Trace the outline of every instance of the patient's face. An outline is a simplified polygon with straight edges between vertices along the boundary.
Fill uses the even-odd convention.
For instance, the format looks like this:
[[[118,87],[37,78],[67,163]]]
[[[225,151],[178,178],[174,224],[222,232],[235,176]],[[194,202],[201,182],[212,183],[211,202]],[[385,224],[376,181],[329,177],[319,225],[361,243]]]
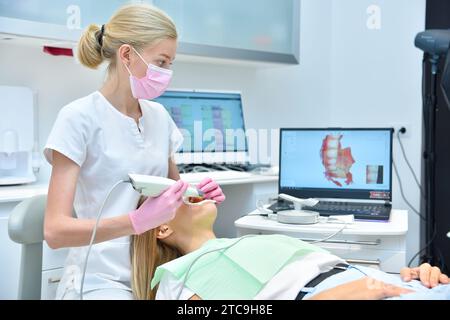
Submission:
[[[217,215],[217,208],[215,204],[206,202],[206,203],[200,205],[194,206],[183,204],[177,210],[175,218],[171,220],[168,224],[173,230],[176,233],[184,232],[188,232],[194,228],[192,227],[200,227],[211,230]]]

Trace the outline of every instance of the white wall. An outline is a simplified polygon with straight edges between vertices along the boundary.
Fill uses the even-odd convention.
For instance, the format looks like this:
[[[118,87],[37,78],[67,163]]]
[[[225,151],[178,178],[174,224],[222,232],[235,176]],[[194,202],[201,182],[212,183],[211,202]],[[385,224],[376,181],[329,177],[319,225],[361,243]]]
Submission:
[[[302,26],[300,43],[302,47],[300,66],[295,67],[261,70],[258,75],[260,89],[258,96],[259,105],[266,103],[270,117],[259,119],[260,123],[270,127],[274,118],[279,126],[308,126],[389,127],[395,125],[406,125],[410,131],[404,141],[407,155],[416,173],[420,175],[422,121],[421,120],[421,69],[422,53],[413,46],[415,35],[425,27],[425,0],[302,0]],[[406,196],[415,207],[419,208],[420,194],[403,159],[397,141],[394,145],[394,159],[398,165]],[[409,230],[407,240],[407,255],[408,259],[419,250],[419,218],[409,210]],[[371,17],[366,10],[371,5],[379,5],[381,21],[380,29],[368,29],[367,20]],[[409,209],[400,196],[397,180],[393,174],[393,208]]]
[[[398,0],[394,1],[384,0],[333,0],[331,80],[331,104],[330,125],[361,127],[371,126],[388,127],[405,124],[411,132],[403,139],[407,155],[416,173],[420,176],[422,124],[421,73],[422,52],[414,47],[414,36],[425,28],[425,0]],[[420,193],[402,157],[398,142],[394,142],[394,160],[398,165],[406,196],[415,208],[420,208]],[[407,255],[408,259],[419,250],[419,217],[409,210],[409,230],[407,238]],[[379,5],[381,12],[381,29],[369,30],[366,26],[366,8],[373,4]],[[393,173],[393,208],[409,209],[403,200],[401,197],[397,179]]]
[[[408,155],[417,173],[420,169],[421,116],[420,79],[420,52],[413,47],[413,35],[424,28],[425,0],[410,1],[406,0],[301,0],[301,65],[257,68],[238,65],[217,65],[188,62],[177,62],[174,66],[175,76],[171,86],[181,88],[193,88],[239,90],[243,91],[246,122],[248,128],[262,128],[332,126],[387,126],[395,123],[408,125],[413,129],[405,142]],[[3,41],[0,45],[0,85],[20,85],[27,86],[38,92],[39,122],[39,139],[42,148],[58,110],[65,104],[98,88],[104,76],[104,71],[91,71],[76,64],[71,58],[50,56],[43,53],[41,48],[14,44]],[[396,147],[395,158],[399,165],[406,189],[406,195],[417,208],[419,204],[419,194]],[[378,4],[381,9],[381,30],[369,31],[366,26],[366,8],[372,4]],[[408,237],[408,257],[417,252],[419,238],[418,219],[410,213],[410,231]],[[394,208],[407,208],[400,198],[396,180],[394,178]],[[47,181],[50,171],[49,166],[45,164],[39,180]],[[276,149],[271,162],[278,162]]]

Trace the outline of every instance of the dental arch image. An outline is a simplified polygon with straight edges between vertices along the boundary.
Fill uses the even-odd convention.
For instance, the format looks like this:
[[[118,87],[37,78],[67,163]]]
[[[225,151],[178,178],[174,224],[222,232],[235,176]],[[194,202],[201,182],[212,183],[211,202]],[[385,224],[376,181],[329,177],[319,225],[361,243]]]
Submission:
[[[332,182],[337,186],[342,187],[344,182],[347,186],[353,183],[353,177],[350,170],[355,161],[352,155],[350,147],[342,148],[341,140],[343,136],[342,134],[328,134],[323,140],[321,149],[320,150],[320,154],[325,171],[324,174],[326,179]],[[345,179],[343,182],[339,181]]]
[[[343,187],[343,184],[350,185],[354,182],[351,170],[356,161],[353,157],[351,147],[347,147],[343,148],[341,141],[344,135],[342,134],[328,134],[322,141],[322,145],[320,151],[320,156],[325,169],[324,174],[325,178],[339,187]],[[366,165],[366,175],[365,184],[383,184],[383,165]]]

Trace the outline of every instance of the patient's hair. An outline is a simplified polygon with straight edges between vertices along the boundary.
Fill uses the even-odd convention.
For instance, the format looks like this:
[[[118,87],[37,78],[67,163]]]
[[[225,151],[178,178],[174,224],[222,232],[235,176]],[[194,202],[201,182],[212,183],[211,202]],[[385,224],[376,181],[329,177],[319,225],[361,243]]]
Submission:
[[[158,286],[151,290],[150,283],[158,266],[175,259],[181,256],[181,253],[176,249],[168,245],[157,239],[158,228],[156,228],[139,235],[133,235],[131,242],[131,263],[132,267],[131,276],[131,280],[132,290],[135,298],[139,300],[153,300],[155,299]],[[140,199],[138,206],[142,204],[145,198]]]

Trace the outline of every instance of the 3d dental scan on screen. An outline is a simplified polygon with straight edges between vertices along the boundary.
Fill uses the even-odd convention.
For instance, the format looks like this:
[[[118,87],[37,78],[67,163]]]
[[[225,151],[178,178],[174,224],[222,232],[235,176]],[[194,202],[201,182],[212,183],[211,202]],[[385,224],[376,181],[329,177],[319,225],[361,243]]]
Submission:
[[[316,190],[322,192],[326,190],[339,192],[343,190],[361,194],[365,192],[365,199],[390,199],[391,181],[392,135],[392,129],[386,129],[286,129],[281,131],[280,178],[280,185],[284,189],[301,189],[312,195]]]
[[[343,310],[360,317],[382,311],[378,316],[397,314],[384,308],[399,300],[450,300],[450,13],[450,1],[422,0],[407,1],[359,0],[310,0],[108,1],[0,0],[0,296],[0,300],[33,300],[78,301],[75,312],[98,300],[129,300],[133,308],[114,306],[94,309],[128,312],[141,305],[149,316],[161,315],[168,319],[281,318],[282,313],[304,315],[309,305],[315,312]],[[363,314],[354,311],[354,300],[385,300],[382,307],[368,306]],[[415,304],[402,307],[402,314],[422,308],[434,315],[439,308]],[[324,300],[352,300],[349,306],[326,308]],[[15,314],[32,309],[13,306]]]

